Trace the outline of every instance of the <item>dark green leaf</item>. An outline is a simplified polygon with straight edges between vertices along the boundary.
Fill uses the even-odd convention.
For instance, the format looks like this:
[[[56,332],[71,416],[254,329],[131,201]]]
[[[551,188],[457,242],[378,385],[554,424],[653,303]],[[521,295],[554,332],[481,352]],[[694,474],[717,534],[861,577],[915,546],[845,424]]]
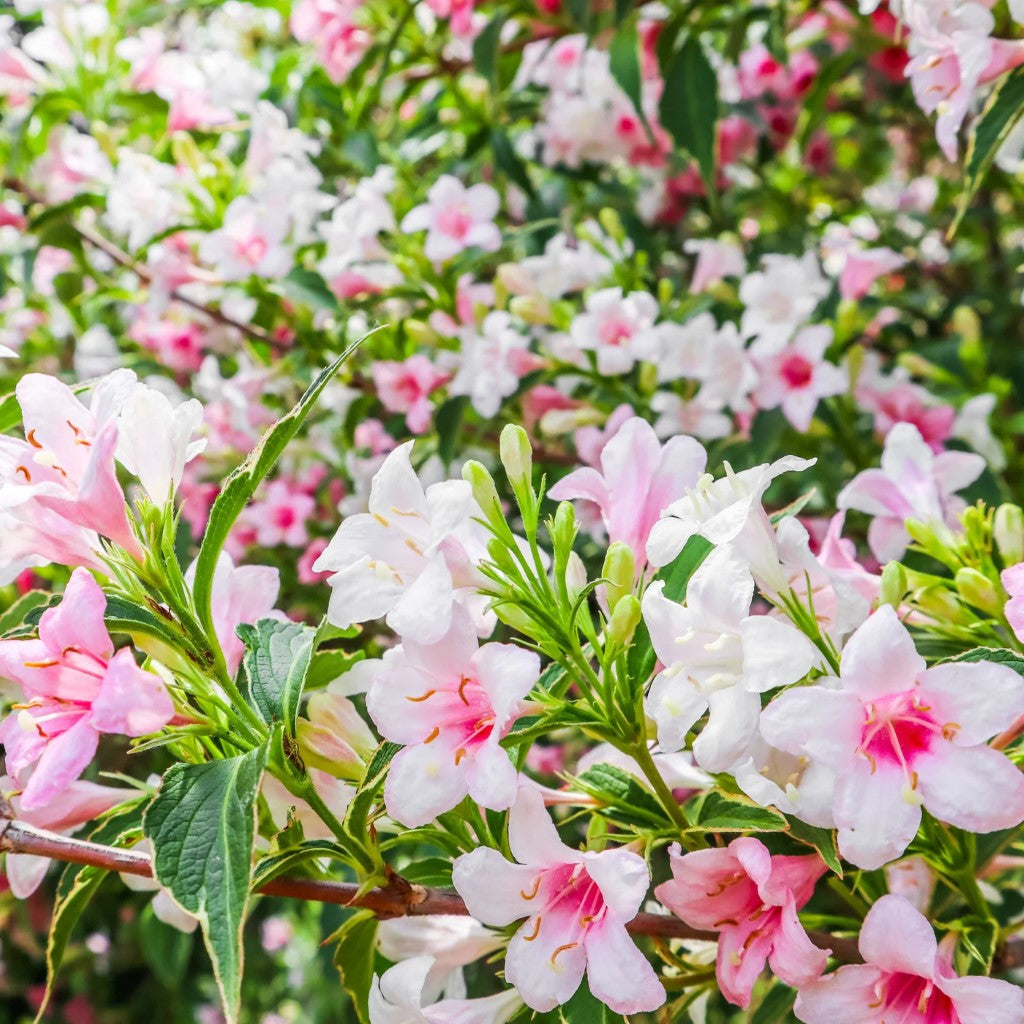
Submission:
[[[611,1024],[622,1021],[622,1017],[613,1013],[605,1004],[601,1002],[591,993],[588,984],[584,981],[571,999],[557,1010],[563,1024]]]
[[[154,640],[175,653],[183,647],[198,658],[200,654],[185,634],[174,626],[171,621],[151,610],[116,595],[110,595],[107,599],[107,605],[104,618],[110,632],[128,635],[144,650],[159,658],[161,652],[146,640]]]
[[[811,846],[818,852],[828,867],[839,877],[843,877],[842,863],[837,851],[836,836],[833,830],[812,826],[798,819],[789,817],[790,833],[794,839]]]
[[[498,128],[494,128],[491,133],[491,143],[497,167],[502,171],[529,196],[535,196],[535,189],[527,171],[526,166],[514,150],[513,146],[506,133]],[[442,406],[437,418],[445,407]],[[457,396],[464,399],[468,396]]]
[[[632,103],[639,117],[646,127],[647,123],[642,104],[642,75],[640,59],[640,46],[635,20],[620,27],[611,40],[609,51],[609,69],[614,79]]]
[[[780,983],[775,983],[750,1017],[750,1024],[782,1024],[792,1019],[790,1014],[796,997],[796,990]]]
[[[615,0],[615,20],[617,25],[624,21],[631,11],[633,7],[634,0]]]
[[[287,621],[264,619],[254,625],[242,624],[237,627],[237,633],[245,646],[243,665],[248,683],[248,699],[268,725],[283,723],[286,734],[294,738],[300,701],[311,660],[316,630],[309,626]]]
[[[197,558],[193,595],[200,620],[211,638],[215,636],[211,604],[213,578],[219,556],[228,535],[237,518],[261,482],[271,470],[287,445],[296,434],[329,381],[361,343],[360,338],[317,376],[292,410],[268,429],[243,463],[230,474],[212,506],[205,535]]]
[[[664,71],[664,88],[659,107],[661,123],[672,137],[678,147],[689,153],[697,162],[707,187],[713,189],[716,158],[716,126],[718,111],[717,77],[698,40],[691,36],[672,57]]]
[[[695,812],[691,812],[692,828],[698,831],[711,832],[784,831],[789,826],[785,817],[777,811],[757,805],[750,801],[736,797],[727,797],[713,790],[695,801]]]
[[[336,843],[329,840],[308,840],[263,858],[256,864],[252,879],[252,888],[257,889],[274,878],[310,860],[325,858],[339,860],[348,863],[346,856]]]
[[[33,590],[18,598],[0,617],[0,636],[23,626],[27,623],[29,613],[37,609],[44,609],[50,605],[53,598],[52,594],[47,591],[39,590]]]
[[[477,72],[489,82],[493,89],[497,86],[497,71],[501,30],[507,18],[507,14],[499,13],[489,21],[474,41],[472,46],[473,64]]]
[[[435,417],[435,426],[438,437],[438,454],[445,466],[449,466],[456,456],[459,431],[468,403],[468,396],[460,395],[448,399],[441,405]]]
[[[338,942],[334,960],[344,986],[351,997],[361,1024],[370,1024],[368,1005],[368,999],[375,967],[378,920],[370,911],[355,913],[335,934]]]
[[[243,959],[242,930],[249,899],[255,831],[255,800],[266,763],[267,749],[263,746],[243,755],[202,764],[175,764],[166,772],[160,789],[144,816],[145,834],[152,842],[154,875],[183,909],[199,918],[229,1024],[238,1022]]]
[[[979,647],[947,660],[954,662],[966,662],[973,663],[986,662],[1009,667],[1024,677],[1024,656],[1019,652],[1003,648],[997,648]]]
[[[665,813],[653,795],[635,777],[619,768],[605,763],[597,763],[575,778],[575,783],[584,791],[605,804],[627,812],[636,817],[648,819],[653,824],[661,826],[666,823]]]
[[[314,271],[295,267],[281,281],[282,289],[286,296],[312,308],[336,311],[340,308],[338,300],[321,275]]]
[[[398,744],[386,740],[376,750],[367,767],[365,775],[348,807],[345,818],[345,827],[349,834],[363,840],[368,826],[369,813],[386,776],[391,761],[402,747]]]
[[[194,935],[166,924],[155,916],[151,901],[142,912],[139,922],[139,944],[144,957],[156,976],[167,990],[177,991],[183,982],[194,944]]]
[[[961,927],[958,953],[962,962],[961,973],[976,975],[987,975],[991,970],[999,940],[999,925],[995,920],[972,915],[962,919],[959,923]]]

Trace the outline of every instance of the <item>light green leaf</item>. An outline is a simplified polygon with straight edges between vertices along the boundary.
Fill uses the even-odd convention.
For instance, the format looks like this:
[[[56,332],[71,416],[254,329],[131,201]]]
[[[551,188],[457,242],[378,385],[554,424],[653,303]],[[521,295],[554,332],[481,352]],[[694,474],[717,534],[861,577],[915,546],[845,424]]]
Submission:
[[[255,801],[267,759],[266,745],[243,755],[202,764],[177,764],[168,769],[159,792],[144,814],[144,833],[152,841],[154,874],[180,907],[199,918],[229,1024],[236,1024],[239,1014],[243,958],[242,929],[249,901],[255,828]]]
[[[295,736],[300,699],[311,660],[316,630],[310,626],[267,618],[261,620],[254,625],[240,624],[236,630],[246,649],[242,660],[248,684],[248,699],[269,727],[281,722],[288,736]]]
[[[372,912],[363,911],[353,914],[332,937],[338,942],[333,961],[339,972],[344,987],[351,997],[361,1024],[370,1024],[368,999],[373,977],[376,957],[376,936],[379,922]]]
[[[703,832],[745,832],[784,831],[789,827],[786,818],[777,811],[757,805],[751,801],[732,796],[728,797],[713,790],[695,801],[696,809],[691,815],[692,829]]]
[[[597,763],[575,778],[576,785],[585,792],[607,805],[629,813],[633,817],[642,818],[657,826],[663,826],[667,823],[665,813],[651,793],[634,776],[610,764]]]

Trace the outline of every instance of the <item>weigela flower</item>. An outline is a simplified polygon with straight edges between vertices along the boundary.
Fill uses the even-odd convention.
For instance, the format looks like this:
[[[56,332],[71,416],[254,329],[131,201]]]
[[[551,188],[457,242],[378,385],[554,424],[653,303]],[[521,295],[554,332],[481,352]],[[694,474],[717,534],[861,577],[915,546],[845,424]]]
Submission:
[[[433,414],[433,406],[428,397],[448,380],[448,375],[440,370],[424,355],[414,355],[401,362],[389,361],[375,361],[371,370],[378,397],[387,412],[406,413],[406,425],[411,433],[422,434],[429,428]]]
[[[827,869],[819,856],[772,856],[760,840],[743,836],[731,842],[727,848],[699,850],[681,856],[678,843],[669,848],[672,879],[654,889],[658,899],[691,927],[719,931],[716,974],[722,993],[732,1004],[748,1007],[755,982],[767,962],[775,975],[787,984],[799,987],[816,980],[825,969],[828,951],[813,946],[796,913],[812,897],[816,882]]]
[[[600,456],[601,471],[588,467],[577,469],[556,483],[548,493],[553,500],[585,499],[598,505],[610,542],[619,541],[626,543],[636,555],[638,572],[646,565],[646,542],[651,529],[666,508],[696,484],[705,467],[706,453],[701,445],[691,437],[681,436],[673,437],[662,447],[651,426],[638,416],[625,422],[603,447]]]
[[[753,337],[766,344],[781,345],[788,341],[796,330],[805,324],[818,304],[828,292],[829,286],[813,253],[808,253],[800,258],[776,254],[767,255],[762,262],[762,269],[747,275],[740,284],[739,297],[745,308],[741,321],[741,333],[746,337]]]
[[[463,481],[443,481],[424,489],[410,463],[412,441],[393,449],[374,476],[369,499],[369,512],[348,516],[312,568],[334,572],[329,581],[332,591],[328,613],[331,622],[340,627],[385,616],[388,626],[403,637],[425,644],[436,643],[449,629],[457,588],[469,585],[476,579],[460,536],[472,529],[471,518],[476,509],[470,485]]]
[[[480,805],[497,810],[509,808],[516,799],[518,773],[500,742],[524,711],[523,701],[541,673],[538,655],[510,644],[488,643],[479,647],[469,612],[458,606],[452,610],[451,628],[435,645],[420,645],[406,638],[401,646],[386,652],[367,696],[367,709],[383,738],[407,745],[393,758],[385,785],[385,801],[389,815],[409,827],[418,827],[457,805],[467,794]]]
[[[643,596],[643,612],[654,649],[665,667],[655,678],[646,701],[647,710],[657,723],[659,745],[668,752],[684,748],[687,734],[707,710],[711,714],[693,748],[698,764],[707,771],[722,772],[744,754],[755,732],[761,708],[760,692],[797,681],[811,669],[819,657],[810,641],[789,623],[766,615],[749,615],[755,585],[748,569],[726,547],[714,549],[692,576],[687,587],[685,607],[664,597],[664,582],[654,581]]]
[[[833,808],[841,854],[859,867],[872,870],[901,855],[918,831],[922,806],[939,819],[980,834],[1014,826],[1024,819],[1024,777],[1005,755],[984,743],[1024,713],[1024,681],[1010,668],[991,663],[947,663],[928,668],[891,605],[877,610],[853,635],[843,651],[840,677],[815,686],[793,689],[780,696],[762,712],[760,729],[771,745],[824,764],[837,774]]]
[[[501,244],[500,231],[493,222],[500,208],[500,196],[491,186],[480,183],[468,188],[452,175],[442,175],[428,191],[427,202],[412,209],[401,221],[401,230],[407,234],[424,230],[428,232],[423,251],[428,259],[437,262],[449,260],[467,248],[474,246],[489,252],[497,251]]]
[[[859,950],[866,963],[847,965],[800,989],[794,1008],[795,1016],[805,1024],[846,1024],[891,1021],[901,1024],[1021,1024],[1024,1020],[1024,992],[1015,984],[982,976],[957,977],[947,954],[939,948],[929,922],[902,896],[891,894],[880,897],[864,919],[859,938]]]
[[[881,562],[900,559],[910,540],[904,524],[910,519],[931,526],[946,526],[954,530],[959,528],[958,517],[967,504],[954,493],[972,484],[986,467],[981,455],[949,450],[935,456],[916,427],[908,423],[897,423],[888,434],[879,469],[864,470],[840,491],[836,501],[838,509],[855,509],[874,517],[868,531],[868,541],[875,556]]]
[[[591,993],[617,1013],[630,1014],[654,1010],[664,1003],[665,992],[653,969],[630,938],[625,926],[636,915],[647,892],[650,877],[642,857],[623,848],[583,853],[563,845],[538,793],[523,788],[509,815],[509,846],[518,863],[507,862],[496,850],[481,847],[456,859],[452,879],[474,919],[501,928],[523,918],[529,919],[511,938],[505,960],[505,976],[531,1008],[543,1013],[571,999],[586,972]]]
[[[658,303],[650,293],[637,291],[624,295],[621,288],[608,288],[593,293],[587,297],[584,311],[575,317],[570,328],[570,339],[577,349],[594,351],[598,370],[603,375],[627,374],[638,359],[652,358],[657,350],[657,336],[652,329],[658,314]]]
[[[20,685],[26,698],[0,723],[0,741],[5,745],[7,769],[16,782],[25,784],[19,800],[23,809],[31,811],[45,807],[79,777],[95,754],[101,732],[139,737],[161,730],[174,716],[174,705],[161,678],[138,667],[129,648],[116,653],[103,619],[107,598],[87,569],[75,569],[59,605],[46,611],[39,622],[39,639],[0,641],[0,672]]]

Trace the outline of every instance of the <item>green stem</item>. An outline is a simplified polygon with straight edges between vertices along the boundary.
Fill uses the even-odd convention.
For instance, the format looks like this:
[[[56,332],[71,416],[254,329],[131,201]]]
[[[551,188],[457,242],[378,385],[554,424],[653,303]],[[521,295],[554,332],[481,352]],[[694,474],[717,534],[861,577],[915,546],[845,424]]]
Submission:
[[[682,831],[688,830],[689,824],[684,811],[673,795],[671,790],[658,770],[645,743],[638,743],[627,751],[636,761],[651,785],[667,813],[677,827]]]

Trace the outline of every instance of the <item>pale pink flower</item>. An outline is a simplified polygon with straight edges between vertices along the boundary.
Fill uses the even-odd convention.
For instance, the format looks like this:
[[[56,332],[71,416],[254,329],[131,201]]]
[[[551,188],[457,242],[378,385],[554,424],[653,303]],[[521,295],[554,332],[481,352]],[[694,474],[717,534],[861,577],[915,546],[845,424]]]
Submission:
[[[294,926],[288,918],[276,915],[265,919],[261,927],[261,944],[263,949],[269,953],[279,952],[290,945],[294,937]]]
[[[623,404],[616,407],[605,421],[603,426],[584,426],[575,432],[574,440],[580,461],[589,466],[596,467],[600,465],[600,459],[603,449],[618,432],[621,426],[636,415],[632,405]]]
[[[283,276],[291,267],[293,259],[292,250],[283,243],[288,233],[287,216],[281,211],[262,206],[250,196],[242,196],[232,201],[225,211],[222,228],[201,237],[199,255],[224,281],[242,281],[253,275],[268,278]]]
[[[910,519],[933,527],[958,529],[959,515],[967,505],[955,492],[970,485],[985,469],[985,461],[980,455],[949,450],[935,455],[914,425],[898,422],[887,435],[880,468],[863,471],[841,490],[836,500],[838,509],[855,509],[874,517],[868,531],[868,540],[875,557],[882,563],[902,557],[910,540],[904,524]]]
[[[74,266],[74,258],[70,252],[65,249],[44,245],[38,249],[32,271],[32,286],[40,295],[51,297],[56,294],[55,283],[56,277],[72,270]]]
[[[509,808],[517,796],[518,772],[500,742],[524,711],[523,702],[541,673],[538,655],[510,644],[489,643],[479,647],[470,616],[462,607],[453,608],[450,630],[436,643],[424,646],[405,639],[400,647],[387,651],[367,696],[367,709],[383,738],[406,745],[392,760],[385,786],[385,802],[389,815],[408,827],[419,827],[457,805],[467,794],[478,804],[498,811]]]
[[[0,792],[10,801],[14,818],[38,828],[65,835],[72,835],[91,820],[137,795],[137,790],[112,787],[81,780],[72,781],[42,807],[36,810],[26,810],[19,791],[21,787],[8,775],[0,776]],[[28,854],[8,852],[6,856],[5,872],[13,894],[20,899],[26,899],[38,888],[52,862],[50,858]]]
[[[909,50],[911,57],[906,69],[917,102],[925,113],[937,112],[936,138],[945,155],[952,161],[957,160],[957,134],[979,88],[1024,61],[1024,41],[1013,41],[991,38],[996,21],[985,4],[958,0],[904,0],[903,18],[909,30]]]
[[[7,769],[19,784],[27,778],[20,805],[28,811],[42,809],[76,780],[95,755],[101,733],[115,733],[135,737],[160,731],[174,716],[174,705],[161,678],[139,668],[129,647],[116,653],[103,620],[107,597],[86,569],[75,569],[60,604],[44,613],[40,621],[38,639],[0,641],[0,673],[20,684],[26,699],[0,723],[0,740],[5,745]],[[26,770],[35,764],[30,778]]]
[[[388,626],[403,637],[421,643],[436,643],[449,629],[457,590],[478,581],[463,544],[476,510],[470,487],[465,481],[442,481],[424,489],[410,462],[413,441],[392,450],[374,476],[369,497],[369,512],[352,515],[344,520],[325,551],[313,565],[315,571],[330,570],[331,597],[328,612],[330,622],[341,627],[385,616]]]
[[[308,803],[290,793],[280,781],[267,772],[261,782],[261,794],[265,800],[272,821],[277,829],[284,830],[292,817],[302,825],[304,835],[307,840],[331,840],[335,835]],[[320,798],[336,818],[343,821],[349,804],[356,793],[356,788],[350,781],[338,779],[321,769],[311,767],[308,775]]]
[[[843,299],[852,300],[863,298],[876,280],[905,265],[907,259],[888,247],[878,247],[865,249],[853,249],[848,252],[839,277],[839,286],[840,294]]]
[[[822,324],[803,328],[782,348],[770,347],[763,355],[756,343],[751,350],[759,375],[758,384],[753,393],[755,399],[763,409],[781,408],[788,421],[799,431],[808,431],[819,401],[823,398],[838,395],[847,390],[850,381],[843,369],[827,361],[823,356],[833,337],[831,328]]]
[[[890,892],[903,897],[920,913],[927,914],[932,901],[938,877],[935,871],[921,855],[913,855],[887,865],[884,869],[886,882]]]
[[[672,438],[662,447],[650,425],[638,416],[625,422],[604,446],[600,455],[601,471],[590,467],[580,468],[567,475],[550,489],[549,496],[555,500],[585,499],[598,505],[610,541],[622,541],[635,553],[638,573],[646,566],[646,544],[649,533],[663,511],[695,485],[705,467],[706,453],[701,445],[691,437],[681,436]]]
[[[128,332],[130,338],[156,354],[161,364],[171,369],[189,373],[197,371],[203,363],[206,342],[204,329],[197,323],[167,317],[156,318],[143,312],[132,324]]]
[[[182,908],[171,895],[169,890],[163,886],[154,878],[123,872],[120,877],[127,887],[134,892],[153,893],[153,897],[150,903],[154,916],[163,923],[185,934],[192,934],[199,926],[199,918]],[[138,852],[152,855],[152,845],[149,839],[143,839],[133,847]]]
[[[398,963],[380,976],[374,975],[369,995],[369,1024],[504,1024],[521,1008],[522,1000],[514,990],[508,990],[491,996],[471,999],[449,998],[424,1006],[425,988],[434,961],[432,956],[420,956]]]
[[[272,547],[283,544],[293,547],[304,547],[308,541],[307,522],[314,514],[317,500],[294,482],[279,476],[266,484],[258,498],[245,509],[242,518],[245,524],[254,530],[255,542],[263,547]]]
[[[586,972],[591,993],[617,1013],[630,1014],[653,1010],[664,1004],[665,992],[652,966],[630,939],[625,925],[636,916],[650,884],[647,866],[642,857],[625,849],[610,849],[600,852],[581,852],[563,845],[538,793],[524,788],[509,814],[508,840],[517,864],[505,860],[495,849],[479,848],[458,858],[454,863],[453,883],[475,919],[496,927],[505,927],[522,918],[529,919],[511,938],[505,958],[505,976],[530,1008],[544,1013],[571,999]]]
[[[754,337],[766,345],[781,345],[789,341],[795,331],[805,324],[818,304],[829,292],[829,284],[823,276],[817,259],[813,253],[807,253],[802,257],[768,253],[762,260],[762,268],[745,276],[740,284],[739,297],[745,308],[742,316],[740,329],[743,337]]]
[[[909,381],[889,378],[868,384],[858,384],[855,394],[859,403],[874,412],[874,428],[879,435],[885,438],[897,423],[909,423],[916,427],[933,452],[937,454],[943,451],[945,442],[951,435],[956,417],[956,410],[948,404],[941,404],[923,388]]]
[[[314,538],[307,546],[297,562],[297,571],[299,583],[306,585],[316,585],[324,582],[330,572],[316,571],[312,568],[326,548],[328,543],[325,538]]]
[[[500,231],[493,222],[499,210],[500,200],[495,188],[482,183],[467,188],[454,176],[442,175],[427,192],[427,202],[412,209],[401,222],[401,230],[407,234],[424,230],[428,232],[423,253],[434,262],[447,261],[466,249],[474,246],[489,252],[497,251],[501,244]]]
[[[652,329],[658,314],[658,304],[654,296],[646,292],[637,291],[624,295],[621,288],[615,287],[594,292],[586,298],[584,311],[576,316],[570,327],[570,337],[573,344],[579,350],[595,352],[597,368],[602,375],[613,375],[627,373],[638,359],[649,359],[655,355],[658,345],[656,333]]]
[[[805,986],[819,977],[825,969],[828,952],[814,946],[796,915],[812,896],[815,884],[827,869],[819,856],[772,856],[762,842],[750,836],[733,840],[726,849],[703,849],[681,856],[678,843],[669,850],[673,878],[655,888],[655,896],[677,916],[692,927],[719,931],[716,973],[720,989],[729,1002],[745,1008],[750,1002],[752,990],[767,961],[775,975],[790,986]]]
[[[865,917],[859,937],[859,950],[866,963],[846,965],[837,971],[801,988],[794,1007],[795,1016],[805,1024],[846,1024],[891,1021],[901,1024],[1021,1024],[1024,1020],[1024,992],[1015,984],[982,976],[957,977],[948,956],[940,950],[929,922],[906,900],[897,894],[882,895]]]
[[[102,185],[108,181],[111,175],[111,165],[96,139],[89,135],[83,134],[66,125],[55,127],[50,134],[46,152],[33,166],[33,177],[42,182],[47,201],[51,203],[63,203],[81,193]]]
[[[319,60],[333,82],[338,83],[344,81],[359,62],[372,42],[372,35],[355,23],[355,15],[363,5],[361,0],[301,0],[293,8],[289,24],[292,32],[299,41],[313,44]]]
[[[116,475],[115,454],[118,443],[118,407],[137,384],[133,373],[122,369],[107,376],[93,389],[90,407],[86,407],[67,385],[53,377],[35,373],[23,375],[15,389],[22,411],[26,440],[0,437],[0,504],[14,518],[33,524],[40,508],[56,514],[70,526],[60,532],[75,534],[75,528],[93,531],[116,542],[137,558],[143,557],[128,520],[124,494]],[[54,537],[43,550],[50,552],[60,538]],[[68,536],[70,547],[77,549],[81,540]],[[94,559],[87,558],[69,564],[93,564]]]
[[[855,546],[852,541],[841,537],[846,513],[839,512],[830,520],[818,554],[818,561],[833,580],[841,583],[848,587],[871,607],[879,596],[881,577],[865,568],[857,559]]]
[[[1004,570],[1001,574],[1001,581],[1009,596],[1004,611],[1007,620],[1018,639],[1024,638],[1024,561]]]
[[[762,712],[760,727],[765,739],[774,746],[824,764],[836,772],[834,811],[840,853],[857,866],[871,870],[900,856],[917,832],[922,806],[939,819],[969,831],[984,833],[1014,826],[1024,819],[1024,777],[1004,755],[984,744],[1024,712],[1024,681],[1012,669],[992,663],[947,663],[928,669],[893,608],[887,604],[874,613],[853,635],[843,651],[840,677],[819,685],[789,690]]]
[[[244,652],[244,645],[236,633],[236,627],[241,623],[252,624],[263,618],[282,616],[274,610],[280,585],[277,567],[257,565],[235,565],[230,555],[223,551],[218,558],[214,574],[211,599],[215,633],[222,649],[229,673],[233,675],[237,672]],[[190,586],[194,585],[196,566],[194,562],[186,572],[186,580]]]
[[[440,370],[424,355],[416,354],[401,362],[385,361],[374,361],[371,369],[377,396],[387,411],[395,413],[406,413],[406,426],[412,434],[422,434],[429,428],[433,414],[433,405],[428,397],[448,380],[448,375]]]
[[[737,243],[708,239],[690,239],[685,242],[683,247],[685,252],[697,255],[690,284],[691,293],[704,292],[727,277],[741,277],[746,267],[745,258],[742,250]]]

